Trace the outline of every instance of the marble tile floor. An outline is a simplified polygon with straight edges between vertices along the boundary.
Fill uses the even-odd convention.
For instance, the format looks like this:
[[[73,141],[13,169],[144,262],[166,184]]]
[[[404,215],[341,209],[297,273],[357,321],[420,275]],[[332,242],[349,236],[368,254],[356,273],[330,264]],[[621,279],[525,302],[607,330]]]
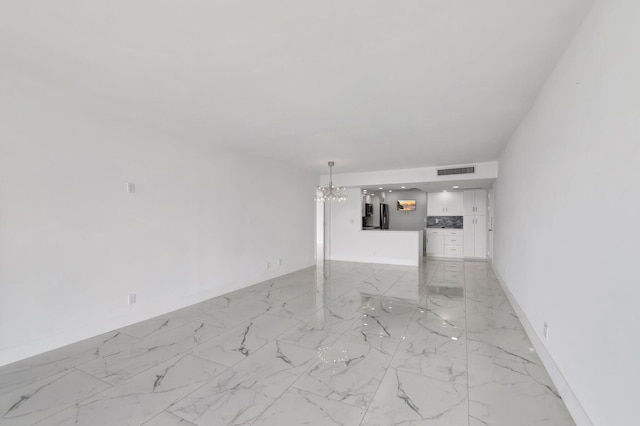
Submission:
[[[271,280],[44,354],[0,368],[0,425],[302,425],[494,425],[499,426],[570,425],[574,424],[489,266],[484,262],[426,260],[419,268],[333,261]]]

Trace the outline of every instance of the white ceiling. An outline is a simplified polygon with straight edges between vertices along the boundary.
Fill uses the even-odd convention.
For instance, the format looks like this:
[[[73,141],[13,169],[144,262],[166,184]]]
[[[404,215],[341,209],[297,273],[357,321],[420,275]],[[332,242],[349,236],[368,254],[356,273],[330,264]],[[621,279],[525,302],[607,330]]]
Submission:
[[[336,173],[494,161],[526,112],[593,0],[227,0],[170,1],[166,0],[55,1],[3,0],[0,5],[0,66],[40,83],[89,108],[121,115],[189,139],[204,141],[269,157],[277,157],[324,174],[327,160],[336,160]]]

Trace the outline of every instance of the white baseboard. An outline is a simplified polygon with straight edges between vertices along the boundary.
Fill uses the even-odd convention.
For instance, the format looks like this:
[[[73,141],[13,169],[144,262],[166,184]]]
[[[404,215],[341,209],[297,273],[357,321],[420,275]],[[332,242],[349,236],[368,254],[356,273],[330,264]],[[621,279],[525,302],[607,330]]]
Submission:
[[[577,426],[594,426],[560,370],[553,359],[542,341],[535,331],[529,320],[500,275],[496,270],[492,262],[488,261],[498,281],[510,302],[522,324],[533,346],[537,352],[552,381],[557,389],[573,419]]]

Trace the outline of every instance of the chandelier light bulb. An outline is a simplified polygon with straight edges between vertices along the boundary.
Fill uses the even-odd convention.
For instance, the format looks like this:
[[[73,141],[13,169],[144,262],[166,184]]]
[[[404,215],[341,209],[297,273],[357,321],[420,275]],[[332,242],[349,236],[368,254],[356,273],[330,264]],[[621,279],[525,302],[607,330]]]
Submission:
[[[332,161],[328,162],[330,170],[330,181],[328,185],[322,186],[317,187],[315,199],[318,201],[327,202],[338,201],[338,202],[346,200],[347,196],[342,193],[346,188],[342,186],[337,187],[333,185],[332,178],[332,169],[335,163]]]

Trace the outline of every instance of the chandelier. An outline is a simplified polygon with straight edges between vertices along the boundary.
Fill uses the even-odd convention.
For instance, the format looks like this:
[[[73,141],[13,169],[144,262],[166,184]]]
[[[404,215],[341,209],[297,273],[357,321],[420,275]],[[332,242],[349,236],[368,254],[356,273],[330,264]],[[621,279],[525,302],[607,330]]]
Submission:
[[[346,189],[343,187],[337,187],[333,185],[332,178],[332,169],[335,163],[331,160],[328,164],[330,168],[330,180],[328,185],[322,186],[317,187],[316,195],[315,197],[316,201],[328,202],[335,201],[343,201],[347,199],[347,196],[341,193]]]

